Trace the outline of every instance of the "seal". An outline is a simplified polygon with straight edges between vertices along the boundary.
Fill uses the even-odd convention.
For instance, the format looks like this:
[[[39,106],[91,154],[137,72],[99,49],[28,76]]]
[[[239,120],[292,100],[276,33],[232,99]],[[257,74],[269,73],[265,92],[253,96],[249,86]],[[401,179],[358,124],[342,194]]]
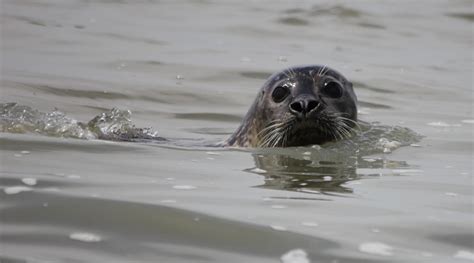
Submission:
[[[357,125],[357,99],[351,83],[341,74],[335,70],[323,65],[295,66],[274,74],[266,81],[239,127],[225,142],[225,146],[236,147],[281,147],[302,146],[316,144],[323,144],[327,142],[339,140],[350,137],[354,132]]]

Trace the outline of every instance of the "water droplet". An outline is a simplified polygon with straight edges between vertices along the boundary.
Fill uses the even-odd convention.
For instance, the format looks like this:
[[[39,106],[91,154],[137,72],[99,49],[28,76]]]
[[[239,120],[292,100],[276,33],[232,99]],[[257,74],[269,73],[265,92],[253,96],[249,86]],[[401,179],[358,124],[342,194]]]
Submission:
[[[279,225],[270,225],[271,228],[278,231],[286,231],[287,229],[286,227]]]
[[[370,162],[375,162],[376,160],[377,159],[369,158],[363,158],[365,161]]]
[[[21,179],[22,182],[27,185],[32,186],[37,184],[37,179],[33,178],[25,178]]]
[[[4,189],[5,194],[11,195],[12,194],[17,194],[23,192],[32,191],[33,189],[29,187],[23,186],[12,186]]]
[[[283,263],[310,263],[310,261],[306,252],[307,251],[305,251],[301,249],[293,249],[282,255],[280,258],[282,262]]]
[[[386,244],[379,242],[367,242],[359,245],[359,251],[370,254],[386,256],[389,256],[393,255],[393,248],[390,246]]]
[[[182,190],[192,190],[197,188],[197,187],[190,185],[175,185],[174,184],[173,189]]]
[[[315,194],[321,194],[321,192],[319,191],[306,188],[302,188],[297,190],[300,192]]]
[[[333,178],[330,176],[324,176],[323,179],[325,181],[332,181]]]
[[[96,234],[84,232],[74,232],[76,233],[71,233],[69,236],[70,239],[76,240],[84,242],[98,242],[102,240],[102,238]]]
[[[251,170],[251,172],[258,173],[262,174],[267,172],[268,171],[259,168],[255,168]]]

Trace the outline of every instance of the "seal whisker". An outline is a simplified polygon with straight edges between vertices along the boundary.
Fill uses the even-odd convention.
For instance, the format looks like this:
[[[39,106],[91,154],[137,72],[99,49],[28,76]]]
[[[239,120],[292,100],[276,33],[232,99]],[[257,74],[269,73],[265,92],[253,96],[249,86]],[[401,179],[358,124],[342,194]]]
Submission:
[[[357,128],[357,130],[361,131],[361,128],[358,122],[348,118],[342,116],[338,116],[339,119],[343,120],[344,123],[351,123],[355,125],[353,126]]]
[[[260,131],[257,136],[259,137],[259,144],[263,147],[268,147],[274,144],[276,139],[278,138],[282,126],[285,124],[280,121],[276,120],[269,123],[269,125]]]
[[[325,66],[324,65],[323,70],[321,74],[321,76],[325,76],[329,70],[329,68]]]
[[[327,73],[326,69],[327,69],[326,65],[323,65],[320,69],[319,73],[318,71],[318,76],[322,77]]]
[[[291,77],[289,73],[289,69],[284,69],[286,70],[282,71],[283,75],[285,75],[287,78],[288,79],[292,78]]]

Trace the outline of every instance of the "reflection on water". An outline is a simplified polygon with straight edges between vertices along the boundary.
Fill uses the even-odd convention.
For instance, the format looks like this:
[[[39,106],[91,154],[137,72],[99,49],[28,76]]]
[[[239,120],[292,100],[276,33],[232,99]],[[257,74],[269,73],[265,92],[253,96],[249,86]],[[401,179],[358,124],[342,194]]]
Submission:
[[[280,149],[263,151],[253,154],[255,163],[255,167],[245,171],[265,176],[264,184],[258,187],[320,194],[345,193],[352,193],[352,189],[348,186],[347,182],[364,178],[377,177],[381,175],[375,171],[386,169],[401,169],[410,167],[405,161],[395,161],[380,158],[376,159],[363,157],[358,150],[352,153],[332,151],[324,148],[316,147],[291,150],[284,150]]]

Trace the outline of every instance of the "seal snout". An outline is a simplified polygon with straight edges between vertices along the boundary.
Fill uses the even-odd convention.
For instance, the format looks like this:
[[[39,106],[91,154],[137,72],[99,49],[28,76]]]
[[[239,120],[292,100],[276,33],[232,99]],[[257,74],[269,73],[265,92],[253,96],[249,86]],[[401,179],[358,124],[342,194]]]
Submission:
[[[321,102],[313,97],[314,96],[309,96],[305,95],[307,96],[299,96],[292,101],[289,105],[290,112],[298,118],[300,119],[304,119],[311,112],[315,110],[319,107]]]

